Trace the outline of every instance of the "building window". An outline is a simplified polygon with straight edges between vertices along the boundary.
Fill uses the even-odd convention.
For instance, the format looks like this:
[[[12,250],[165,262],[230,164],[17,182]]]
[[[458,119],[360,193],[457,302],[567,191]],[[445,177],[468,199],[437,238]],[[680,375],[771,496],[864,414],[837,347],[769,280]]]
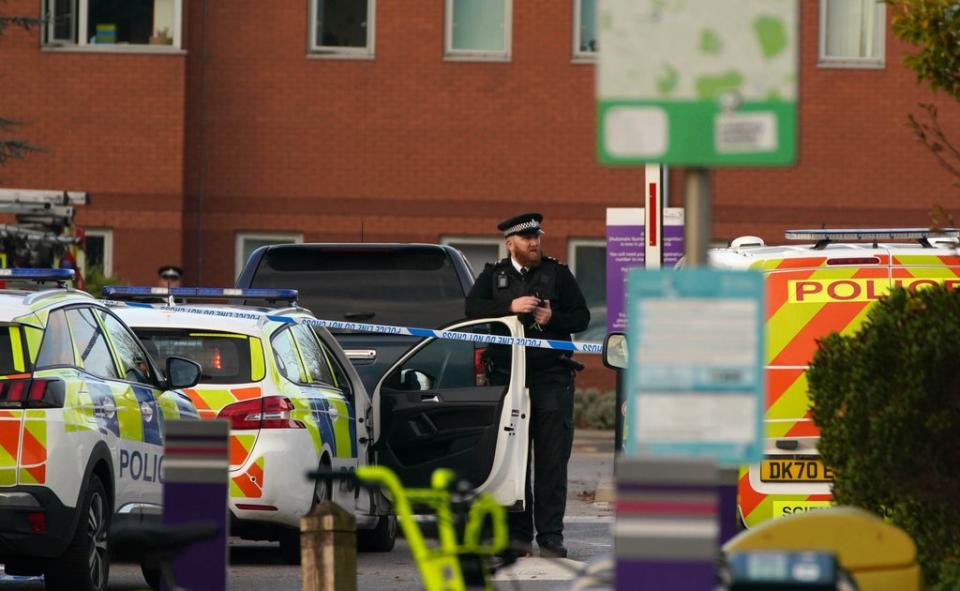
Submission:
[[[303,243],[303,234],[293,233],[249,232],[241,232],[236,235],[235,254],[235,267],[236,275],[239,275],[245,263],[253,251],[260,247],[279,244]]]
[[[597,29],[596,24],[597,0],[574,0],[574,58],[595,61],[597,54]]]
[[[315,53],[337,56],[372,56],[374,51],[375,0],[311,0],[311,21],[312,25],[310,50]]]
[[[569,240],[568,245],[568,260],[570,268],[575,276],[587,303],[590,313],[590,324],[586,330],[573,336],[576,341],[599,342],[603,340],[606,334],[607,325],[606,316],[606,244],[604,240]]]
[[[441,239],[441,243],[457,249],[464,255],[472,269],[476,278],[483,270],[486,263],[493,263],[508,256],[504,239],[500,237],[445,237]]]
[[[182,0],[44,0],[45,11],[48,21],[44,31],[44,40],[46,46],[71,46],[95,48],[99,50],[128,50],[132,48],[158,50],[181,47],[181,28]]]
[[[99,267],[105,277],[111,277],[113,272],[112,264],[113,248],[113,233],[112,229],[93,228],[85,229],[85,267],[88,269],[94,267]]]
[[[882,68],[885,62],[886,7],[884,3],[876,0],[820,0],[819,65],[825,67],[851,67]]]
[[[446,0],[445,55],[450,58],[471,59],[508,60],[510,56],[511,40],[511,22],[512,0]]]

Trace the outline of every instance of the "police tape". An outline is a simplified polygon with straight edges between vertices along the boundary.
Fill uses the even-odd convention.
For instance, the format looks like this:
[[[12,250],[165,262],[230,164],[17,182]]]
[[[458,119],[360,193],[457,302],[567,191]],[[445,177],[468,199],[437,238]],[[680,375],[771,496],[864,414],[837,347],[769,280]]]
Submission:
[[[577,342],[549,339],[504,336],[422,328],[315,319],[316,318],[299,318],[255,312],[242,312],[221,309],[179,305],[174,306],[123,301],[103,301],[108,305],[117,305],[141,308],[151,308],[163,311],[256,321],[263,319],[290,324],[303,324],[308,326],[339,330],[449,340],[502,345],[514,345],[590,354],[602,354],[603,343],[587,342]]]

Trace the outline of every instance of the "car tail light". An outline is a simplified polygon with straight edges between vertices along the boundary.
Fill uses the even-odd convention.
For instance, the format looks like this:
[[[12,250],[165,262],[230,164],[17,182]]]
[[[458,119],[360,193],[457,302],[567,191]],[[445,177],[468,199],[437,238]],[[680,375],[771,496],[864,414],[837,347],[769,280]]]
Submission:
[[[63,408],[65,396],[65,385],[63,381],[56,379],[17,379],[0,381],[0,408]]]
[[[304,423],[291,419],[291,413],[294,409],[293,405],[288,398],[280,396],[269,396],[263,398],[235,403],[225,407],[218,413],[218,418],[229,419],[232,429],[238,430],[249,429],[262,429],[305,428]]]
[[[45,513],[41,512],[28,512],[27,517],[29,526],[34,533],[43,533],[47,531],[47,523]]]

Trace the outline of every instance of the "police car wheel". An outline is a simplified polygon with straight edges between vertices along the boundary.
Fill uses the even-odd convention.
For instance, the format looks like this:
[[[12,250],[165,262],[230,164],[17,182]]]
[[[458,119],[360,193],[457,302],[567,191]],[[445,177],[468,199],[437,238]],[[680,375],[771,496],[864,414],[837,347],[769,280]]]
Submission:
[[[70,590],[87,591],[104,591],[107,587],[110,563],[107,533],[109,529],[112,512],[104,486],[95,474],[90,479],[81,504],[78,523],[74,537],[67,549],[50,569],[45,572],[46,591]]]
[[[357,530],[357,536],[358,550],[364,552],[389,552],[393,549],[398,533],[398,526],[397,519],[395,515],[380,516],[376,528],[365,530]]]

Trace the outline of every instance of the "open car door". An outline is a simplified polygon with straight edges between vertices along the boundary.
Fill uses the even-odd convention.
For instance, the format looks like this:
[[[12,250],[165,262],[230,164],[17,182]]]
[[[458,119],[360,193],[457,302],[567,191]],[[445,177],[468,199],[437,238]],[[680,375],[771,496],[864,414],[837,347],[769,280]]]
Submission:
[[[429,487],[432,473],[436,468],[449,468],[479,491],[492,494],[503,506],[522,508],[528,445],[529,401],[525,383],[525,356],[523,347],[429,338],[423,341],[406,353],[381,379],[374,392],[373,398],[376,463],[393,469],[406,487]],[[515,316],[499,319],[470,320],[451,325],[447,330],[477,334],[521,337],[523,328]]]

